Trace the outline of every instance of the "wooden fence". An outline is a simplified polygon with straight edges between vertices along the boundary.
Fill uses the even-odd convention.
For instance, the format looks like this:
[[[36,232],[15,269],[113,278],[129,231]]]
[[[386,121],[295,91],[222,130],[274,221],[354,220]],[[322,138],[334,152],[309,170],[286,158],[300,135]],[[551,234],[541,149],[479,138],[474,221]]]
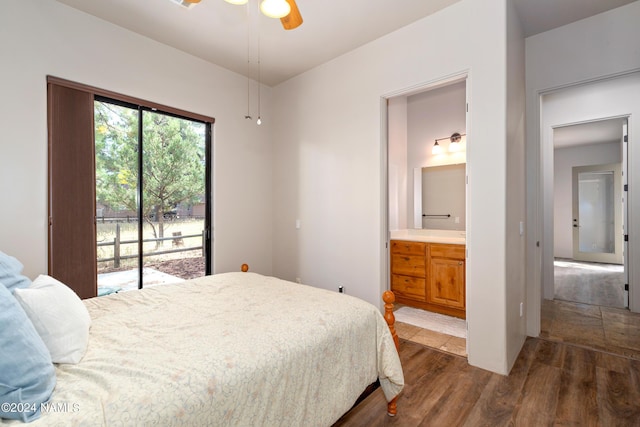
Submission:
[[[183,235],[179,232],[174,232],[171,237],[143,239],[142,243],[153,242],[158,242],[172,240],[174,249],[143,253],[143,256],[149,257],[166,254],[174,253],[197,250],[201,250],[204,257],[205,253],[205,231],[203,230],[201,234]],[[108,258],[99,258],[96,262],[108,262],[113,261],[115,269],[120,267],[120,260],[137,258],[139,254],[131,255],[121,255],[121,245],[130,244],[137,244],[139,240],[121,240],[120,225],[116,223],[116,235],[112,242],[101,242],[96,244],[99,247],[113,246],[114,257]],[[190,238],[201,237],[201,246],[184,247],[184,239]]]

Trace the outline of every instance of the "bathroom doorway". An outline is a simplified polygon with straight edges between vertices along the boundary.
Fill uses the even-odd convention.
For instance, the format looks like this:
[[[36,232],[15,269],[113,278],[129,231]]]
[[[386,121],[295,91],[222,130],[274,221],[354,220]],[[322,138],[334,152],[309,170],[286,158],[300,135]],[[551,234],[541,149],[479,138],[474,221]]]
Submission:
[[[418,341],[422,344],[463,356],[467,355],[465,310],[466,306],[466,261],[465,256],[466,234],[466,149],[469,139],[467,128],[467,76],[466,74],[393,95],[385,99],[387,118],[387,166],[384,173],[387,177],[387,209],[385,257],[387,269],[386,274],[388,287],[393,290],[400,307],[396,312],[401,338]],[[456,284],[450,288],[439,292],[440,274],[448,277],[444,282]],[[406,250],[392,242],[406,241]],[[441,256],[443,248],[452,250],[445,256]]]

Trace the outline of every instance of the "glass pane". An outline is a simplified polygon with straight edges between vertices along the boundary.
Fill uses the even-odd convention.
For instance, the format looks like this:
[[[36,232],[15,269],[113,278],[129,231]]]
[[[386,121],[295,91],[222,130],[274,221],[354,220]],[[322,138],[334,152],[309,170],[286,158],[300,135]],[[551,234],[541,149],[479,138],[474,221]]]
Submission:
[[[138,285],[138,225],[137,194],[138,169],[138,110],[98,101],[94,101],[96,189],[96,231],[98,266],[98,296],[124,289],[136,289]]]
[[[144,248],[143,265],[143,288],[205,275],[205,255],[203,234],[205,229],[205,124],[154,112],[143,111],[143,216],[144,220],[143,229]]]
[[[614,253],[615,249],[614,206],[614,176],[612,171],[605,172],[583,172],[578,175],[579,219],[579,248],[581,252]]]

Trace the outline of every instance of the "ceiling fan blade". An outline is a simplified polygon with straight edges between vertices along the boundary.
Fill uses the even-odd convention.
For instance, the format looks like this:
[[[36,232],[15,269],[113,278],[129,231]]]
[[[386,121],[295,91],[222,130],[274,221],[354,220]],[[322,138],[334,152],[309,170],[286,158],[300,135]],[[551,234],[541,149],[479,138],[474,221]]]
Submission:
[[[290,13],[284,17],[280,19],[283,26],[285,30],[289,30],[294,29],[301,25],[303,21],[302,17],[295,1],[296,0],[286,0],[289,5],[290,5],[291,9]]]
[[[198,3],[202,0],[183,0],[183,2],[188,3]]]

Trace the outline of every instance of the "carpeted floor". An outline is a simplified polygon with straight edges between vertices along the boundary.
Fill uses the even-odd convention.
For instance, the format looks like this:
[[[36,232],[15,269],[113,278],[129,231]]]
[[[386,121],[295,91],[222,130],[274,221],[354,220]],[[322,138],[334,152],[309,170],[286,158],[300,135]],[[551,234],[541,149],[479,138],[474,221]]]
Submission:
[[[562,259],[555,259],[554,265],[555,299],[577,302],[587,304],[611,307],[624,308],[624,271],[622,265],[591,263],[586,263]]]

